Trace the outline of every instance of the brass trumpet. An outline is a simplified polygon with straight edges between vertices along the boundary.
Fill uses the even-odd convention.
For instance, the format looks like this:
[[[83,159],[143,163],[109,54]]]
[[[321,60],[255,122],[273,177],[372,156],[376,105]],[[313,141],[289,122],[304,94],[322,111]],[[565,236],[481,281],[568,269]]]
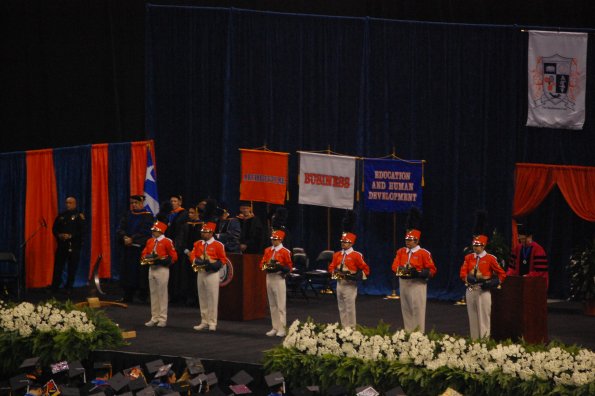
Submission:
[[[140,265],[153,265],[158,258],[159,258],[157,254],[156,253],[152,253],[150,254],[145,256],[141,258],[140,263]]]
[[[274,259],[273,259],[263,264],[262,269],[262,271],[274,272],[279,270],[280,265],[278,261]]]
[[[204,264],[198,264],[195,260],[191,265],[194,272],[205,272],[206,270],[206,266],[207,266],[206,262],[203,261]]]
[[[466,286],[468,291],[474,291],[481,290],[482,284],[483,283],[477,283],[471,284],[467,283]]]
[[[345,272],[340,270],[335,270],[331,275],[331,279],[336,280],[345,280],[347,277],[348,273]]]
[[[412,276],[411,266],[408,264],[405,266],[399,266],[396,271],[395,273],[397,277],[399,277],[408,278]]]

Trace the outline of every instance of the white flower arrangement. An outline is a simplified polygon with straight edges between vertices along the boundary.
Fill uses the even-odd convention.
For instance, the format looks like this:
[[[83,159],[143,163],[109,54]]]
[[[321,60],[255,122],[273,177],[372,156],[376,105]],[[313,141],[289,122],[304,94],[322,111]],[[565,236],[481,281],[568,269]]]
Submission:
[[[476,374],[491,374],[498,370],[505,374],[525,381],[533,379],[552,381],[555,385],[580,386],[595,382],[595,352],[582,348],[576,353],[571,353],[559,347],[553,347],[543,351],[529,352],[524,346],[517,344],[506,345],[500,344],[490,348],[483,342],[469,342],[465,339],[444,335],[438,340],[431,340],[424,333],[418,332],[407,333],[401,329],[391,336],[366,336],[356,330],[340,328],[338,324],[331,324],[321,327],[311,322],[302,323],[298,319],[290,326],[283,344],[283,348],[294,348],[303,353],[310,355],[321,356],[330,354],[341,357],[351,357],[369,361],[376,361],[382,359],[404,363],[431,370],[446,367]]]
[[[83,311],[73,310],[68,312],[55,307],[49,302],[36,306],[28,302],[24,302],[12,308],[0,301],[0,331],[11,332],[17,332],[22,337],[29,337],[35,332],[40,332],[44,333],[53,331],[64,332],[71,330],[81,333],[85,333],[89,334],[95,332],[95,326]]]

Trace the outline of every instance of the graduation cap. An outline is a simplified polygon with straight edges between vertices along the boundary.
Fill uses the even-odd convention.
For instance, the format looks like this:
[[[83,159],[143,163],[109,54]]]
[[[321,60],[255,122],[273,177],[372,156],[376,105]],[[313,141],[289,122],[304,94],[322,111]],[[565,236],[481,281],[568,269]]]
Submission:
[[[377,396],[381,394],[377,391],[371,386],[364,386],[356,388],[356,396]]]
[[[81,394],[81,390],[78,388],[77,387],[73,387],[59,386],[60,394],[64,396],[80,396]]]
[[[128,385],[129,389],[134,392],[138,391],[146,387],[147,383],[144,377],[141,376],[141,377],[131,380],[129,384]]]
[[[141,365],[137,365],[123,370],[123,374],[128,377],[132,380],[144,377],[144,375],[140,366]]]
[[[152,386],[148,386],[136,393],[136,396],[155,396],[155,392],[153,387]]]
[[[264,377],[266,383],[269,388],[277,388],[280,386],[284,386],[284,378],[281,372],[274,372]]]
[[[170,370],[173,365],[173,363],[169,363],[171,364],[164,365],[160,367],[154,377],[155,378],[160,378],[165,376],[169,376]]]
[[[403,390],[400,386],[393,388],[386,392],[385,395],[388,396],[406,396],[405,392]]]
[[[72,378],[82,374],[83,376],[85,373],[85,369],[80,361],[75,361],[70,363],[69,364],[69,377]]]
[[[207,385],[211,386],[216,384],[218,383],[218,379],[215,373],[213,372],[206,375],[206,381]]]
[[[199,374],[204,373],[204,367],[200,359],[190,358],[186,360],[186,364],[188,371],[190,375],[195,375]]]
[[[12,390],[15,391],[19,390],[28,386],[32,384],[31,380],[27,378],[26,374],[21,374],[14,377],[10,378],[9,382]]]
[[[96,376],[98,372],[99,373],[103,373],[101,374],[108,372],[111,376],[112,366],[110,362],[94,362],[93,367],[95,371]]]
[[[198,376],[191,379],[188,382],[191,387],[196,387],[201,385],[202,383],[207,381],[207,376],[204,374],[199,374]]]
[[[246,371],[242,370],[239,371],[239,372],[234,375],[231,379],[234,383],[240,385],[244,385],[248,384],[253,381],[253,377],[249,375]]]
[[[19,367],[20,369],[29,370],[35,368],[40,367],[40,358],[38,357],[33,357],[24,360]]]
[[[123,389],[126,386],[130,383],[130,379],[122,374],[123,373],[118,373],[115,375],[107,381],[109,385],[113,388],[116,393]]]
[[[223,392],[220,388],[216,386],[209,389],[209,391],[205,393],[205,395],[214,396],[227,396],[227,394]],[[138,394],[136,395],[138,396]]]
[[[160,359],[159,359],[146,363],[147,370],[149,374],[152,374],[158,372],[160,368],[164,366],[164,364],[162,360]]]
[[[344,386],[340,385],[334,385],[328,388],[327,394],[330,396],[346,396],[348,395],[348,391]]]

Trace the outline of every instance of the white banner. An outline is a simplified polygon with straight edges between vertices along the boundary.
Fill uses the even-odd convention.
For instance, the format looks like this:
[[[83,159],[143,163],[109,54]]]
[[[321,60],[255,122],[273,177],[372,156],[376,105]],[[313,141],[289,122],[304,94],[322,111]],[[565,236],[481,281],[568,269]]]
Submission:
[[[299,191],[299,204],[305,204],[347,209],[353,209],[355,181],[355,175],[356,157],[311,153],[298,151],[300,156]]]
[[[585,100],[587,61],[587,33],[552,32],[544,31],[529,31],[528,61],[528,109],[527,126],[570,129],[578,130],[583,128],[585,113]]]

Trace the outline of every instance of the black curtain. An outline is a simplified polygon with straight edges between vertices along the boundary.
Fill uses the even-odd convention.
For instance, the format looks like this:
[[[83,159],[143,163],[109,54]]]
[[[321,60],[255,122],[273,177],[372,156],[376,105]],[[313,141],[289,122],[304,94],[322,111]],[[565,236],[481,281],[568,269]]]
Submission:
[[[349,155],[379,157],[395,151],[402,158],[427,160],[425,170],[423,246],[432,252],[440,270],[430,285],[430,296],[453,299],[464,293],[458,274],[464,247],[470,242],[474,211],[480,208],[488,210],[490,225],[509,238],[514,166],[515,162],[533,162],[593,165],[593,106],[587,93],[587,118],[584,131],[545,130],[526,127],[527,35],[517,27],[460,25],[267,13],[234,9],[147,6],[147,124],[156,141],[158,164],[177,170],[159,179],[161,193],[181,191],[193,201],[208,195],[227,202],[233,211],[238,197],[240,158],[238,149],[267,145],[270,149],[291,152],[289,179],[289,221],[294,246],[304,246],[312,259],[327,246],[327,234],[331,236],[331,249],[337,249],[342,211],[331,209],[328,228],[326,208],[297,205],[297,150],[331,150]],[[392,214],[369,213],[359,200],[356,204],[359,237],[356,248],[362,251],[372,268],[373,276],[359,291],[376,295],[390,291],[390,266],[395,248],[402,245],[405,215],[397,214],[395,227]],[[553,271],[553,284],[566,282],[563,275]],[[265,204],[257,204],[257,213],[265,216]]]

